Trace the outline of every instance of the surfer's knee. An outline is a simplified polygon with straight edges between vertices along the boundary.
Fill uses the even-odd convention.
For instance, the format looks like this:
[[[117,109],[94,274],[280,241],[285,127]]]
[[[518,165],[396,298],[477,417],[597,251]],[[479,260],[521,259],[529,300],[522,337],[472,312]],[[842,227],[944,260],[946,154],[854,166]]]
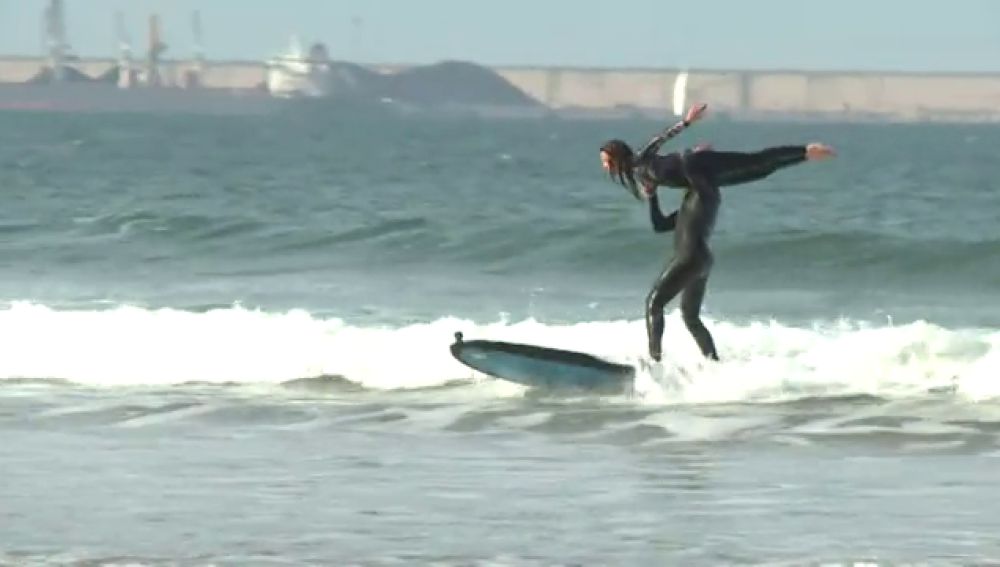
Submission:
[[[646,309],[647,313],[661,312],[667,303],[679,290],[683,288],[689,278],[688,274],[690,271],[688,266],[677,263],[667,276],[656,283],[646,297]]]
[[[681,306],[681,313],[683,321],[688,330],[697,330],[705,327],[700,318],[700,306],[688,305],[686,304]]]
[[[660,311],[664,308],[666,301],[665,301],[661,286],[655,286],[647,295],[645,303],[645,309],[647,314],[652,314]]]

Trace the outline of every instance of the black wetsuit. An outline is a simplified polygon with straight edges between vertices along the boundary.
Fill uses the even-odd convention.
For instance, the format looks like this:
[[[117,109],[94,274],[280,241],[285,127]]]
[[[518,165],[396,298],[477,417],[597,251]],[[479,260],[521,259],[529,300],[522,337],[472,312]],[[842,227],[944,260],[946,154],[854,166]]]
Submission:
[[[635,162],[635,171],[638,181],[645,187],[667,186],[686,189],[680,207],[668,216],[663,216],[655,192],[650,191],[649,205],[652,224],[655,232],[674,231],[675,256],[661,273],[647,297],[645,314],[650,356],[659,361],[664,326],[663,311],[666,304],[682,291],[680,306],[684,322],[705,357],[718,360],[713,338],[700,319],[700,311],[713,261],[709,243],[721,201],[720,187],[759,180],[782,168],[803,162],[806,158],[806,146],[780,146],[756,152],[721,152],[708,149],[663,155],[655,154],[662,143],[684,129],[688,124],[681,122],[657,136],[640,151]]]

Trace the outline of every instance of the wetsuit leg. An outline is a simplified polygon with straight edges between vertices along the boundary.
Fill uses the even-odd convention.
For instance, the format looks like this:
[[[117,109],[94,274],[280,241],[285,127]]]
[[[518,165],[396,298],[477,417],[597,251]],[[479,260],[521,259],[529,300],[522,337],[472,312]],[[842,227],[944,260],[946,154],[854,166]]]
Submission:
[[[661,357],[662,336],[664,331],[664,308],[676,295],[703,276],[705,269],[705,262],[700,258],[676,259],[663,270],[647,297],[645,315],[650,357],[658,362]]]
[[[728,186],[760,180],[781,169],[804,162],[807,158],[806,146],[801,145],[771,147],[757,152],[730,152],[710,150],[703,150],[690,154],[701,170],[707,173],[718,186]]]
[[[680,304],[684,323],[698,345],[704,356],[713,360],[719,360],[712,336],[701,320],[699,316],[707,285],[708,275],[697,279],[684,289]]]

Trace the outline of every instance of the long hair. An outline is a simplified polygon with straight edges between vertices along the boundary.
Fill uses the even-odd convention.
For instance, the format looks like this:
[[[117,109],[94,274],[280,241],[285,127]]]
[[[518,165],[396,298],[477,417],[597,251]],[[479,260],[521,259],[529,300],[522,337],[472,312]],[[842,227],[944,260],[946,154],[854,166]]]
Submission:
[[[600,150],[608,154],[615,166],[608,173],[614,182],[617,174],[617,182],[627,189],[637,200],[641,200],[640,195],[633,171],[635,159],[635,155],[631,147],[625,142],[619,139],[613,139],[606,142],[601,146]]]

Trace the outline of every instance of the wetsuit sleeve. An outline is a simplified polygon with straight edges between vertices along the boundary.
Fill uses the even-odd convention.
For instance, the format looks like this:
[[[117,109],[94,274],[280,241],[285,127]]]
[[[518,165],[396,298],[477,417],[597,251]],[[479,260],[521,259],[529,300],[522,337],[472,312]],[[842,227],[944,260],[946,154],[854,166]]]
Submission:
[[[685,120],[682,120],[663,131],[649,141],[638,153],[638,160],[643,160],[655,155],[664,142],[674,137],[680,133],[691,124]]]
[[[649,197],[650,217],[654,231],[658,233],[672,231],[675,227],[677,210],[668,215],[664,216],[659,206],[658,197],[654,194]]]

